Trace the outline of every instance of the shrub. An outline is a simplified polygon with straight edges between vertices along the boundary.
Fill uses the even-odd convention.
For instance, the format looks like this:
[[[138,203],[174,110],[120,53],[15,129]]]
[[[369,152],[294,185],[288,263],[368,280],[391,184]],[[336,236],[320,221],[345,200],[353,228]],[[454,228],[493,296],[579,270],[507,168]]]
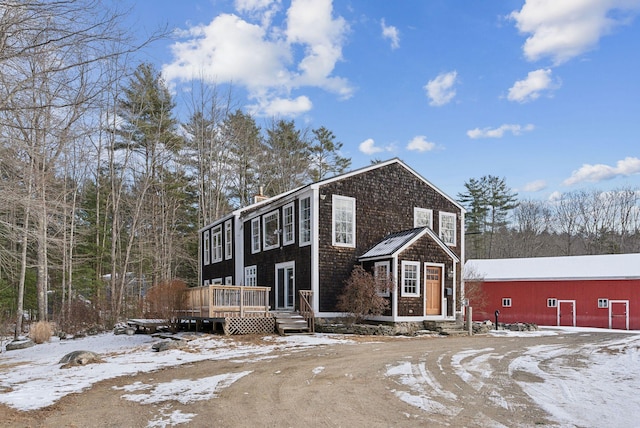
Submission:
[[[32,341],[37,344],[41,344],[49,341],[53,333],[53,327],[51,323],[43,321],[39,321],[31,325],[29,335]]]
[[[345,282],[345,286],[343,292],[338,298],[337,306],[338,310],[349,313],[352,317],[352,321],[359,322],[368,316],[374,316],[382,314],[389,306],[388,299],[378,294],[380,286],[372,274],[366,271],[360,266],[355,266],[349,277]]]
[[[185,295],[186,286],[185,282],[178,280],[159,284],[149,289],[145,297],[145,317],[158,318],[168,320],[171,324],[176,318],[176,312],[184,308],[186,293]],[[177,328],[173,324],[172,329]]]

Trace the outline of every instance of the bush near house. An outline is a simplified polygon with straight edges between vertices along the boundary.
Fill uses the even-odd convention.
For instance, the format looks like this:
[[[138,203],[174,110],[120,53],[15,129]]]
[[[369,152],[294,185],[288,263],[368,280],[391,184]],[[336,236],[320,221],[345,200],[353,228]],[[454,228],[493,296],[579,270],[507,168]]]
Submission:
[[[350,275],[345,282],[345,286],[343,292],[338,298],[338,302],[337,306],[338,310],[351,314],[351,322],[360,322],[369,316],[381,315],[389,306],[389,302],[386,298],[379,295],[380,284],[376,280],[372,274],[366,271],[360,266],[355,266]]]
[[[176,312],[184,308],[186,295],[185,291],[187,287],[184,281],[180,280],[173,280],[169,282],[159,284],[149,289],[145,297],[145,307],[144,314],[146,318],[155,318],[167,320],[171,323],[176,321]],[[172,328],[177,327],[172,325]]]

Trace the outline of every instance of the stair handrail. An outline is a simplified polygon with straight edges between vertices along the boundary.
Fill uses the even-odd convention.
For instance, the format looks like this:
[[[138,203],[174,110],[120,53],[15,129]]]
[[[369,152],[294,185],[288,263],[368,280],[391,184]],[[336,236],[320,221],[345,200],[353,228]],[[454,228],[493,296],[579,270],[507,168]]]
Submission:
[[[300,315],[304,317],[307,322],[310,332],[314,332],[315,315],[311,303],[313,292],[310,290],[299,290],[300,303],[299,307]]]

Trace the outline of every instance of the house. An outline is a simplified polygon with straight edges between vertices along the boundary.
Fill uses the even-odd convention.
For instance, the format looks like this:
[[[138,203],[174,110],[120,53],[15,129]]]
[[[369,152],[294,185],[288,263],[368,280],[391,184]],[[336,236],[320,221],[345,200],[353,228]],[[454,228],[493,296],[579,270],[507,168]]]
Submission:
[[[478,260],[467,260],[465,267],[465,282],[470,295],[469,303],[473,308],[474,321],[494,320],[495,311],[499,311],[499,320],[506,323],[527,322],[550,326],[574,326],[640,330],[640,254],[624,254]]]
[[[397,158],[301,187],[236,210],[200,230],[200,285],[227,284],[270,287],[269,302],[271,308],[280,311],[299,311],[298,293],[302,291],[311,296],[311,306],[316,317],[329,318],[343,316],[336,308],[337,299],[354,266],[359,264],[377,275],[388,275],[394,283],[391,289],[379,291],[390,301],[390,309],[378,320],[398,322],[453,319],[459,310],[460,274],[464,251],[464,208]]]

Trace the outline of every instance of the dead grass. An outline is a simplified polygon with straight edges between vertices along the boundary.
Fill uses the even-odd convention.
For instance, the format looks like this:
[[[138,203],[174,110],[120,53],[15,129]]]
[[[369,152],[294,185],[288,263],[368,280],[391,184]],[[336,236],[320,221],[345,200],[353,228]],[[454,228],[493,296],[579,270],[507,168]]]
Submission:
[[[32,341],[37,344],[41,344],[49,341],[53,333],[53,326],[50,322],[40,321],[31,325],[29,335]]]

